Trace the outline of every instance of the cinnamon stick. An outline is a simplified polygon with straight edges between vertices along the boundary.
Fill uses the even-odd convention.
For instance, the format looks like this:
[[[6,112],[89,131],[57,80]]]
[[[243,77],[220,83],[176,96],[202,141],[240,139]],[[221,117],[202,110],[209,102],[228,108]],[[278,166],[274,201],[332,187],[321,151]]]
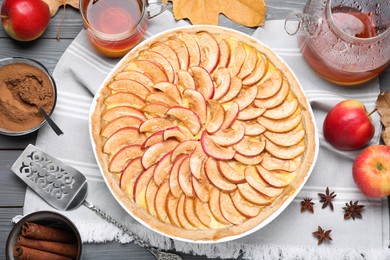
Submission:
[[[54,228],[44,226],[30,222],[24,222],[22,225],[22,234],[23,236],[41,240],[46,240],[58,242],[71,243],[75,243],[75,236],[64,231]]]
[[[48,252],[38,250],[18,245],[14,247],[14,257],[19,260],[40,260],[44,259],[57,260],[72,260],[72,258]]]
[[[77,244],[69,244],[60,242],[56,242],[43,240],[39,240],[21,236],[20,235],[17,239],[16,245],[18,246],[22,246],[30,248],[62,255],[75,258],[77,255],[78,251]]]

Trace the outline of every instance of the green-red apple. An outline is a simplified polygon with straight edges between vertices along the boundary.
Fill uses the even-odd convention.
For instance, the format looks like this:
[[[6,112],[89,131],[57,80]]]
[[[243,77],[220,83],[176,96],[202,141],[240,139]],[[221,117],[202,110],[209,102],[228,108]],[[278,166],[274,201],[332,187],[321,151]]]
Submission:
[[[41,36],[46,29],[49,23],[50,19],[50,12],[49,7],[47,3],[41,0],[4,0],[2,4],[1,11],[1,15],[0,15],[4,29],[10,37],[16,40],[21,41],[30,41],[35,39]]]
[[[353,173],[353,178],[356,184],[363,194],[370,197],[384,197],[390,195],[390,147],[385,145],[372,145],[367,148],[361,153],[357,156],[354,162],[352,171]]]
[[[350,100],[345,100],[339,103],[328,112],[323,124],[323,133],[325,138],[331,145],[340,150],[355,150],[363,147],[370,141],[374,134],[375,128],[371,119],[363,103],[357,100],[348,99]]]

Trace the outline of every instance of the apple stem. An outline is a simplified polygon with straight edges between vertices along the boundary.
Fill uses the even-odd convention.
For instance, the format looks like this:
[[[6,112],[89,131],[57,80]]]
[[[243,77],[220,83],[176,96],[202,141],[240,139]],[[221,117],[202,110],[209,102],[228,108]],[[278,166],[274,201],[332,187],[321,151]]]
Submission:
[[[57,31],[56,38],[59,42],[60,38],[60,34],[63,24],[66,12],[66,4],[62,5],[64,6],[64,10],[62,14],[62,18],[61,21],[60,26]]]
[[[374,109],[367,115],[370,116],[377,111],[377,108]]]

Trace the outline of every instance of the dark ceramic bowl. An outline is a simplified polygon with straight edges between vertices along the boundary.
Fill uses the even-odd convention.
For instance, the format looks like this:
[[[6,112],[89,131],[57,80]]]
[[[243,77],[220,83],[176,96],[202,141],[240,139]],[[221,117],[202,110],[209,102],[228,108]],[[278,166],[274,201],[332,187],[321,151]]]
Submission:
[[[50,211],[38,211],[25,216],[14,226],[9,235],[6,244],[5,252],[7,260],[14,260],[13,251],[16,241],[17,237],[21,234],[21,227],[24,222],[31,222],[49,227],[56,228],[63,230],[74,236],[75,243],[77,244],[78,250],[76,259],[78,260],[81,259],[82,251],[82,243],[80,234],[78,230],[71,220],[64,216],[58,213]]]
[[[49,78],[51,85],[53,89],[54,97],[54,102],[51,111],[47,114],[50,116],[53,112],[56,105],[57,95],[57,90],[56,85],[54,79],[48,70],[44,65],[37,61],[29,58],[17,57],[10,57],[12,58],[8,58],[2,59],[0,61],[0,67],[11,64],[25,64],[36,67],[37,68],[43,72]],[[46,122],[46,120],[43,120],[40,124],[30,129],[18,132],[14,131],[9,131],[0,127],[0,134],[11,136],[20,136],[29,134],[41,128]]]

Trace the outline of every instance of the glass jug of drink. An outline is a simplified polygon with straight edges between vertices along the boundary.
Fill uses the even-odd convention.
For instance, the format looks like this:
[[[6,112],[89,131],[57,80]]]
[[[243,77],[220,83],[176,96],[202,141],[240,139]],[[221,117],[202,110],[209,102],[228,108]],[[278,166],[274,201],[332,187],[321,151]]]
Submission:
[[[327,80],[336,84],[348,86],[360,84],[374,78],[390,64],[390,0],[309,0],[305,6],[303,13],[290,15],[285,22],[285,30],[291,35],[299,33],[299,44],[303,55],[312,68],[321,76]]]

